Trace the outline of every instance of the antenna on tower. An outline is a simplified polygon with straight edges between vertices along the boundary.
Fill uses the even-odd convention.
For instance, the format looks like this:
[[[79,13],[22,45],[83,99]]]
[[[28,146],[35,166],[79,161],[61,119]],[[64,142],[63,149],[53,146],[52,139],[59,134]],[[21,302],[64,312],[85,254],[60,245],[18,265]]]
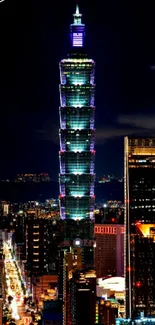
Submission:
[[[82,14],[80,14],[78,2],[76,2],[76,10],[74,14],[73,13],[74,19],[74,24],[78,24],[76,25],[81,24],[81,20]]]
[[[76,7],[76,15],[79,15],[79,7],[77,2]]]

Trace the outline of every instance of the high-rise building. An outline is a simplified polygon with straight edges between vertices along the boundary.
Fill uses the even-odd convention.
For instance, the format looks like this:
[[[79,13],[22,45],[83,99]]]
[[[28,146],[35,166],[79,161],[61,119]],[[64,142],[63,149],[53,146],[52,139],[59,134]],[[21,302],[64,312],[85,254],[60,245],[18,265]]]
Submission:
[[[99,278],[110,276],[117,276],[121,277],[124,276],[124,225],[116,224],[95,224],[94,231],[96,245],[95,250],[95,268],[98,279]]]
[[[43,219],[33,218],[27,220],[26,229],[26,258],[28,271],[30,272],[30,276],[39,276],[39,275],[47,272],[46,265],[46,255],[47,251],[46,246],[47,245],[46,240],[46,226]]]
[[[94,167],[95,152],[94,147],[94,136],[95,132],[94,125],[95,105],[94,107],[95,91],[95,85],[94,81],[95,69],[95,63],[86,53],[84,44],[85,34],[85,26],[82,22],[82,16],[77,5],[74,20],[70,27],[71,43],[71,50],[69,55],[60,62],[60,149],[60,213],[65,225],[64,230],[66,238],[72,241],[79,237],[82,240],[77,242],[84,247],[84,259],[87,265],[92,264],[93,256],[92,251],[92,241],[89,243],[93,236],[94,202],[95,198],[94,193],[94,178],[95,180]]]
[[[71,300],[72,293],[71,286],[72,282],[73,274],[76,270],[80,270],[82,267],[81,248],[76,248],[72,247],[70,252],[66,252],[64,255],[63,264],[63,309],[63,324],[66,325],[72,324],[72,298]]]
[[[114,299],[110,299],[106,300],[102,297],[98,298],[97,297],[96,308],[96,320],[95,324],[98,325],[115,325],[116,318],[118,317],[118,313],[119,303]]]
[[[62,278],[63,286],[63,325],[83,325],[83,321],[85,324],[94,325],[95,323],[95,316],[96,294],[96,271],[92,268],[88,268],[82,269],[82,251],[80,247],[71,247],[70,252],[65,252],[63,262],[63,280]],[[60,293],[59,296],[61,298]]]
[[[59,241],[60,225],[60,221],[50,218],[31,216],[31,218],[28,217],[26,221],[26,254],[27,268],[30,274],[31,275],[35,276],[42,274],[57,274],[58,268],[58,249]]]
[[[144,316],[155,315],[155,267],[154,263],[155,253],[155,174],[155,138],[132,138],[125,137],[125,146],[124,161],[125,173],[124,181],[125,203],[125,269],[126,291],[126,317],[129,318],[139,315],[144,312]]]
[[[72,324],[75,325],[94,325],[96,320],[96,274],[95,270],[91,269],[86,269],[78,271],[78,269],[74,274],[73,272],[73,277],[71,281],[71,300]]]

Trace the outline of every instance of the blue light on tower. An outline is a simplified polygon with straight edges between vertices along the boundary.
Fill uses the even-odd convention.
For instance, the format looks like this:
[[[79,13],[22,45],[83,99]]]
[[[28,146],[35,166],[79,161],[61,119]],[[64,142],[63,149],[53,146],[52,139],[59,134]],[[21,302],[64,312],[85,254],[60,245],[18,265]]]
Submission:
[[[74,20],[73,25],[72,23],[70,27],[71,31],[71,36],[72,46],[75,47],[83,47],[84,43],[85,26],[86,25],[82,24],[82,14],[80,14],[78,4],[76,7],[76,13],[72,16],[74,16]]]

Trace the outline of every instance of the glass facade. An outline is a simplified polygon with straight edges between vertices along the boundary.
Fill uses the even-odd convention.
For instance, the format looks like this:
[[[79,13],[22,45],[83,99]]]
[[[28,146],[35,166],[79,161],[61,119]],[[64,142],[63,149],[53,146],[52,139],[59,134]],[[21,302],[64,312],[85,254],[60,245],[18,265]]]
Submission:
[[[84,46],[85,25],[81,22],[81,15],[77,6],[76,12],[74,15],[74,21],[71,27],[71,32],[72,50],[70,55],[65,59],[61,60],[60,65],[60,134],[60,175],[59,179],[60,187],[60,211],[62,219],[73,220],[82,220],[86,218],[93,219],[95,198],[94,193],[94,182],[95,178],[94,169],[94,162],[95,156],[94,143],[95,131],[94,127],[95,103],[95,65],[94,61],[88,58],[81,48]]]
[[[125,259],[126,299],[126,317],[136,317],[143,312],[145,317],[151,316],[155,317],[155,268],[154,264],[155,254],[155,138],[132,138],[125,137],[125,173],[124,177],[125,211],[125,249],[124,253]]]

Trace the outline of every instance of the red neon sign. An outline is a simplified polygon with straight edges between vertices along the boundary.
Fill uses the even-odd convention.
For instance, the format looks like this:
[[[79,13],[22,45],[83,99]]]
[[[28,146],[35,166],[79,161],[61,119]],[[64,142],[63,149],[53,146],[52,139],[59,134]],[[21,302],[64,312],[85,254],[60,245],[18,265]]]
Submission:
[[[97,234],[109,234],[113,235],[114,233],[116,236],[117,232],[117,228],[113,226],[95,226],[94,229],[94,233]]]

